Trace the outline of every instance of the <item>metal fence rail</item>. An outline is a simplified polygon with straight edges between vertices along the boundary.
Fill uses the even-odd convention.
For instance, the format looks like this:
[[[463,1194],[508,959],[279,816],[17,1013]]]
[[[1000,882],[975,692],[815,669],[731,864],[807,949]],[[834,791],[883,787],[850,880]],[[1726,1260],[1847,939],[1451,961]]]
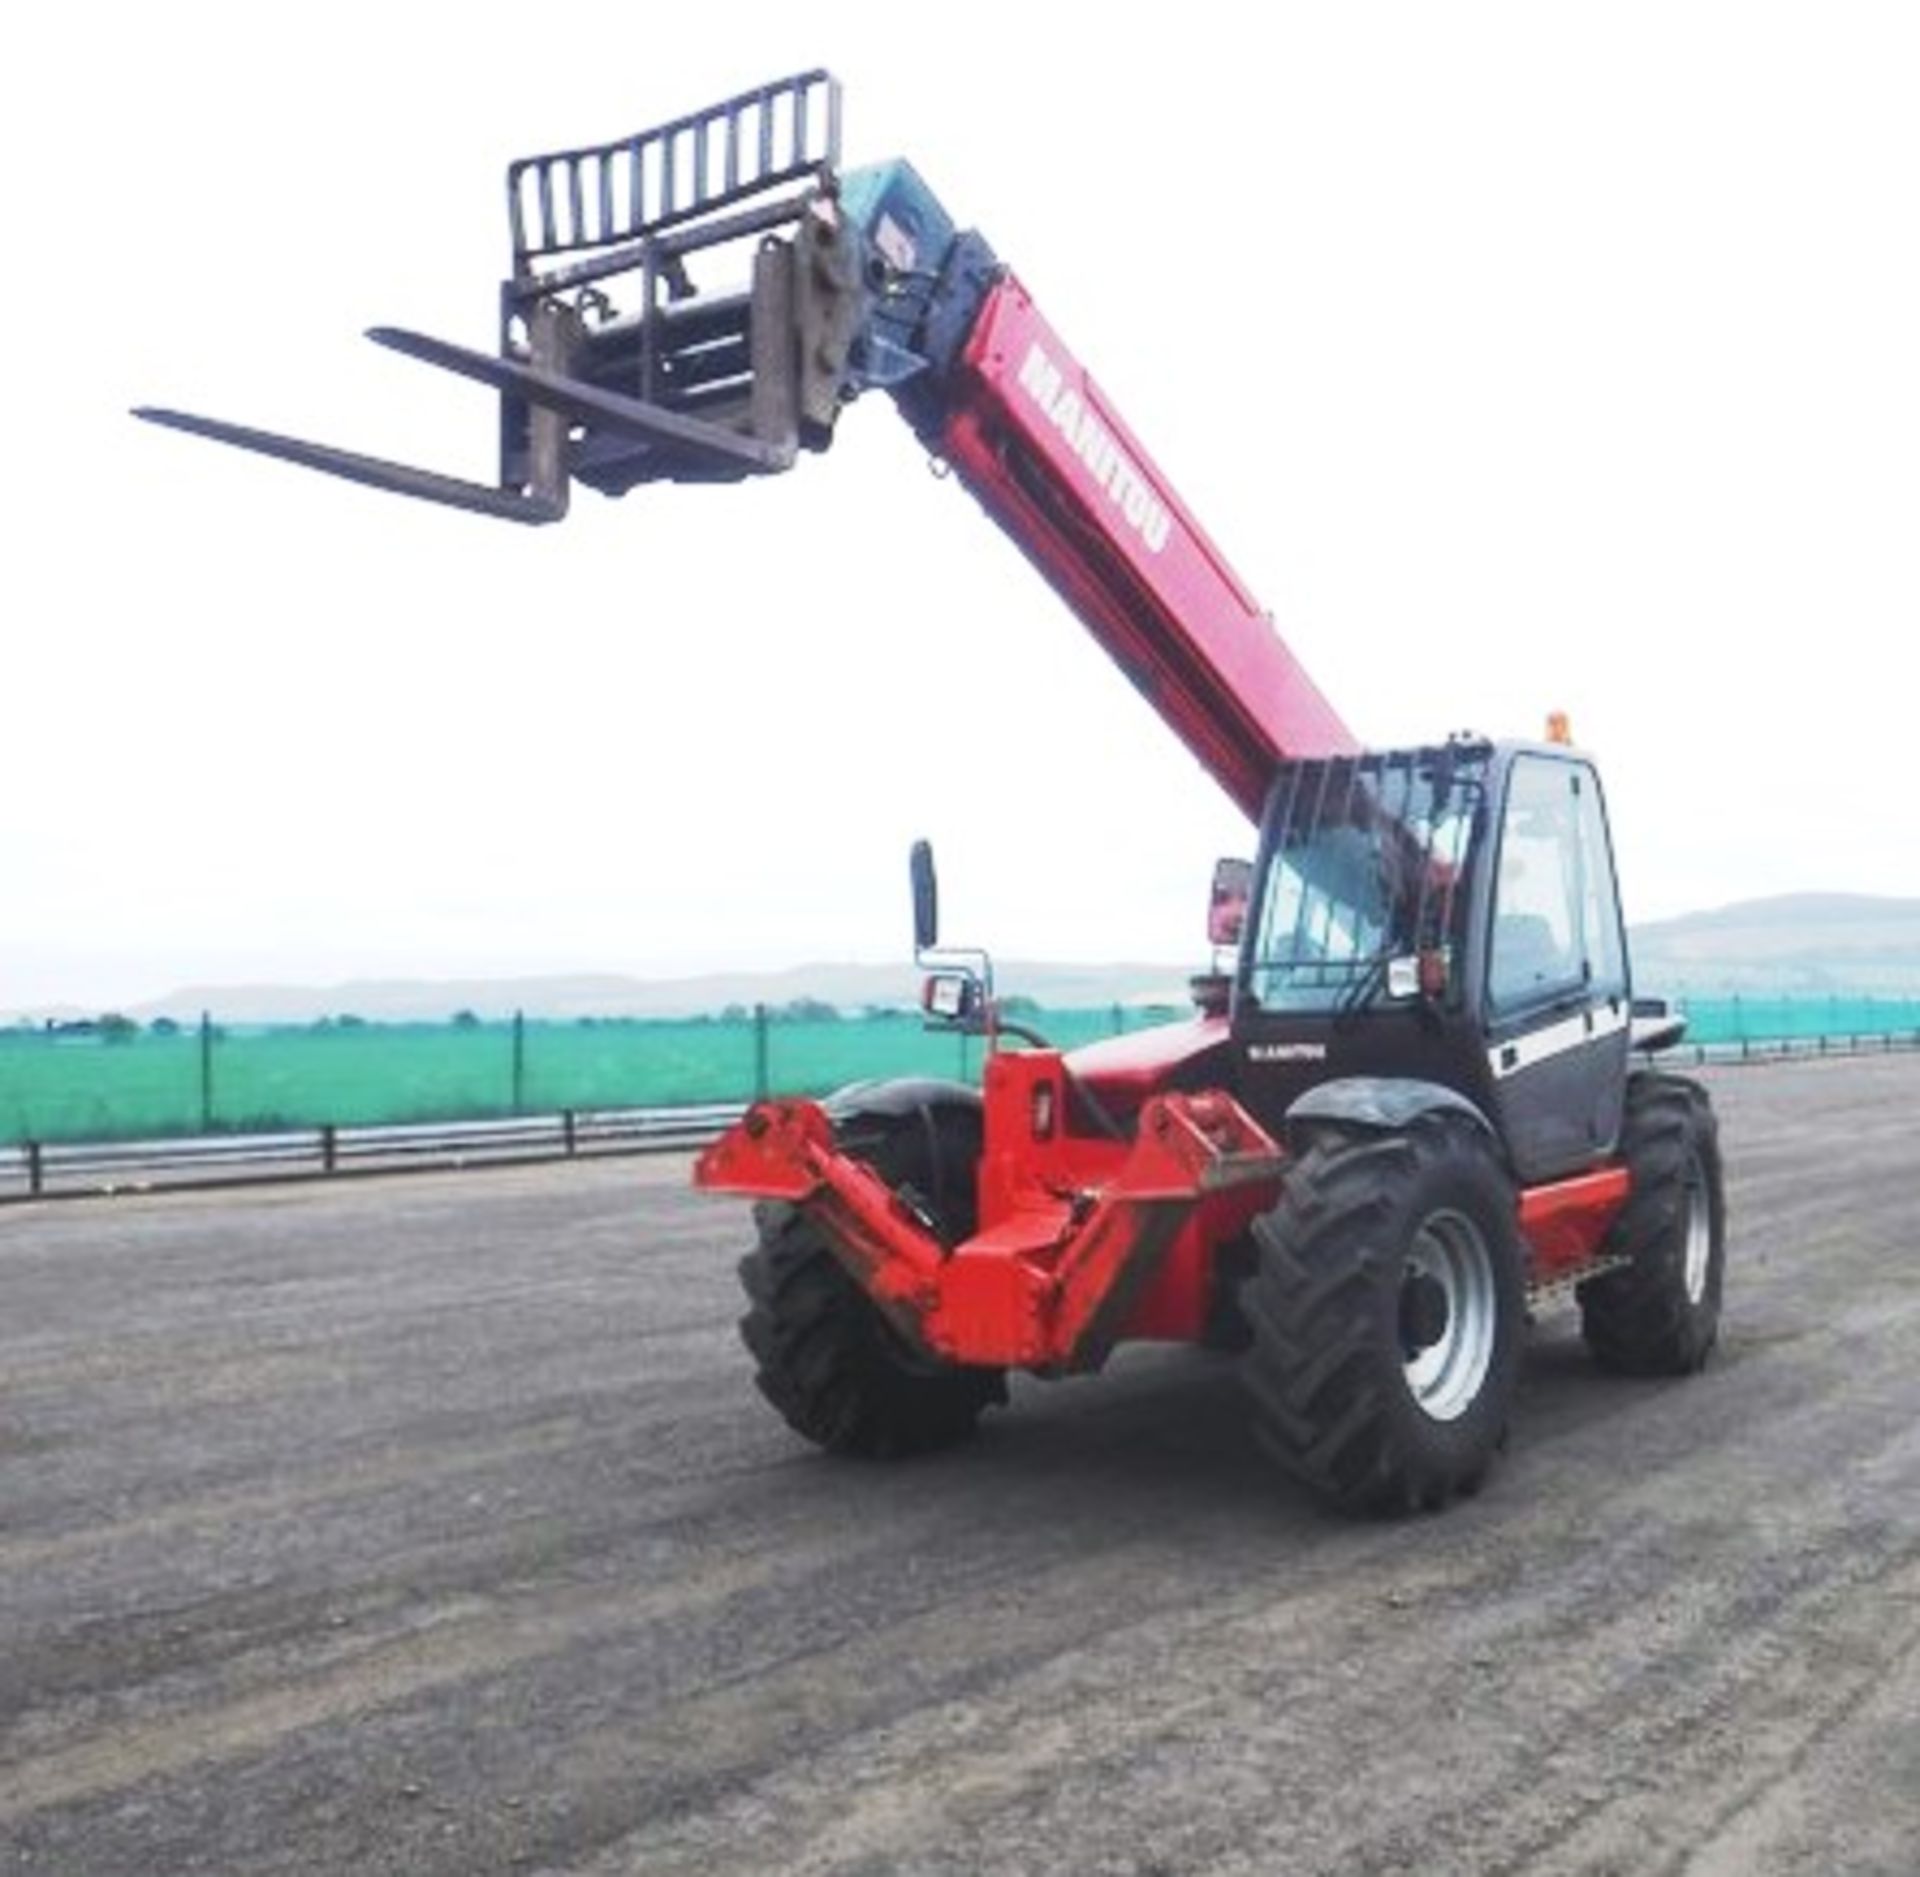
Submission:
[[[1920,1029],[1764,1039],[1745,1038],[1697,1043],[1683,1042],[1658,1058],[1667,1064],[1690,1061],[1696,1065],[1758,1063],[1903,1052],[1920,1050]]]
[[[101,1143],[28,1143],[0,1148],[0,1201],[222,1185],[258,1179],[293,1179],[521,1162],[693,1148],[712,1140],[745,1110],[737,1103],[649,1109],[577,1111],[495,1120],[353,1127],[331,1125],[267,1132]]]

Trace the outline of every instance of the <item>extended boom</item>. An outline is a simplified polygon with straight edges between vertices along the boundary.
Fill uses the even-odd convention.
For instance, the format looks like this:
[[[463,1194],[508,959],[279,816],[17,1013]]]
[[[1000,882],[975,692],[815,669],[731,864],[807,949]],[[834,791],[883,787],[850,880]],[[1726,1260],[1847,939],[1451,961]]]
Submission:
[[[828,447],[841,407],[869,389],[890,393],[928,448],[945,460],[1241,809],[1255,821],[1280,761],[1352,751],[1354,739],[1121,417],[979,235],[961,230],[908,163],[839,171],[839,86],[818,70],[783,80],[621,142],[521,160],[508,170],[514,272],[501,288],[502,334],[497,356],[385,326],[368,335],[383,346],[494,388],[502,399],[500,481],[489,486],[245,427],[153,408],[142,417],[391,491],[500,518],[540,524],[563,519],[574,479],[616,496],[646,480],[721,481],[788,470],[802,449]],[[744,261],[746,282],[697,283],[695,265],[723,267]]]

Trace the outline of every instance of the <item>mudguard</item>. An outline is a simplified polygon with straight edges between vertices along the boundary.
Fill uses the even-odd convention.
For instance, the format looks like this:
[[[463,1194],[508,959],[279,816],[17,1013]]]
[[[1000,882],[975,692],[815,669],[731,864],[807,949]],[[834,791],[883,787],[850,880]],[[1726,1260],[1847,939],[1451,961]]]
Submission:
[[[1422,1114],[1438,1111],[1464,1113],[1498,1143],[1498,1134],[1488,1116],[1466,1096],[1442,1084],[1416,1078],[1348,1077],[1321,1083],[1300,1096],[1288,1109],[1284,1120],[1289,1140],[1303,1124],[1328,1123],[1381,1131],[1399,1131]]]
[[[929,1109],[960,1108],[979,1116],[983,1107],[980,1091],[963,1083],[936,1078],[866,1079],[845,1085],[824,1098],[821,1105],[836,1126],[864,1118],[905,1119]]]

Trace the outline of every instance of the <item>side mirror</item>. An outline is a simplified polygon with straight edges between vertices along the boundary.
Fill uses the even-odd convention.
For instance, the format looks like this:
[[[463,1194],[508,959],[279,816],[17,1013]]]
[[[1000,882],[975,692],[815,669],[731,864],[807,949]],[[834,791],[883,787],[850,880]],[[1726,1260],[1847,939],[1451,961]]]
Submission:
[[[980,983],[968,972],[935,972],[925,980],[922,987],[922,1007],[927,1016],[938,1024],[967,1024],[979,1015],[984,1006]]]
[[[912,888],[915,946],[917,953],[933,949],[938,943],[938,891],[932,847],[929,841],[923,839],[914,842],[910,851],[910,875]]]
[[[1415,954],[1391,957],[1387,965],[1386,994],[1394,1000],[1408,1000],[1419,997],[1435,1003],[1445,996],[1450,981],[1450,958],[1445,949],[1424,949]]]
[[[1212,882],[1207,929],[1208,943],[1217,948],[1233,948],[1239,945],[1244,932],[1252,894],[1253,864],[1245,859],[1224,858],[1217,861]]]

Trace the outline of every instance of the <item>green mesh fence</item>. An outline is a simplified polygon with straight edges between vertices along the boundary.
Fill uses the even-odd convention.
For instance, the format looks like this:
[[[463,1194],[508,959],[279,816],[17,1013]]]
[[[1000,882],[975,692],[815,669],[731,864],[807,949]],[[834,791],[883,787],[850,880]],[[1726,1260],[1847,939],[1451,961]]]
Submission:
[[[976,1040],[926,1033],[915,1015],[802,1020],[773,1016],[733,1020],[537,1022],[469,1025],[341,1025],[320,1029],[142,1031],[117,1037],[0,1030],[0,1144],[120,1139],[287,1127],[454,1120],[563,1110],[739,1102],[767,1092],[819,1094],[856,1079],[917,1073],[977,1081],[982,1045]],[[1727,998],[1688,999],[1689,1041],[1712,1046],[1896,1038],[1920,1043],[1920,997]],[[1031,1013],[1027,1018],[1058,1046],[1072,1047],[1184,1013],[1111,1007]]]
[[[981,1042],[925,1031],[916,1015],[794,1020],[771,1014],[737,1020],[522,1022],[494,1024],[348,1025],[309,1029],[182,1028],[177,1034],[0,1031],[0,1143],[94,1141],[292,1127],[453,1120],[555,1111],[740,1102],[768,1092],[820,1094],[856,1079],[914,1074],[978,1080]],[[1032,1018],[1051,1041],[1067,1048],[1180,1013],[1111,1008],[1052,1012]]]
[[[1797,1040],[1845,1042],[1858,1038],[1913,1037],[1920,1032],[1920,998],[1830,995],[1809,997],[1749,997],[1737,995],[1719,998],[1678,998],[1689,1019],[1688,1042],[1710,1044],[1783,1042]]]

